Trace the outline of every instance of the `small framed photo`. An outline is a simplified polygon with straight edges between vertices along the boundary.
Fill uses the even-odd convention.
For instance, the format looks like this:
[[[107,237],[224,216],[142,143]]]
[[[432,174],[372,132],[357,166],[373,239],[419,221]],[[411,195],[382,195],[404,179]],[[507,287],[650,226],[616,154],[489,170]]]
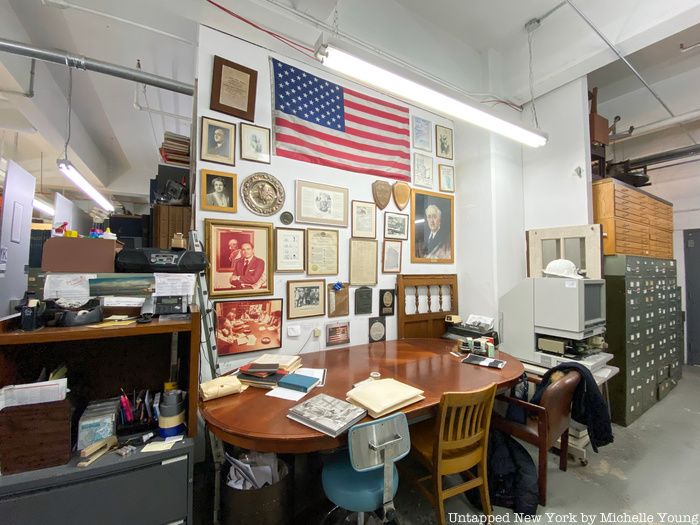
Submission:
[[[432,152],[432,121],[416,116],[412,116],[412,142],[414,148],[429,152]]]
[[[231,212],[235,213],[237,210],[237,178],[236,174],[204,169],[200,171],[201,188],[200,192],[201,196],[201,209],[206,210],[224,212]]]
[[[440,164],[438,165],[439,185],[439,191],[454,193],[455,191],[455,182],[454,167],[449,165]]]
[[[305,269],[305,230],[301,229],[285,228],[275,228],[275,271],[282,273],[303,273]]]
[[[350,341],[349,322],[347,321],[331,323],[326,325],[326,346],[348,345]]]
[[[311,276],[330,275],[338,275],[339,234],[338,230],[309,228],[307,231],[307,274]]]
[[[306,181],[296,180],[296,220],[300,223],[317,224],[331,226],[348,227],[348,189],[340,187]]]
[[[273,250],[273,223],[233,221],[205,219],[206,254],[210,263],[208,269],[209,293],[210,297],[228,297],[262,295],[268,295],[274,293],[273,268],[272,264]]]
[[[325,280],[301,280],[297,281],[288,281],[287,286],[287,293],[288,297],[287,301],[288,309],[287,315],[288,319],[293,319],[325,315]]]
[[[352,237],[363,238],[376,238],[376,204],[369,202],[352,200]]]
[[[278,349],[282,347],[282,319],[283,299],[267,299],[228,301],[220,301],[215,303],[216,321],[216,338],[217,356],[223,356],[247,352]]]
[[[385,212],[384,217],[384,238],[387,239],[408,240],[409,230],[409,215],[391,212]]]
[[[271,160],[270,133],[270,129],[253,125],[246,123],[240,123],[240,159],[256,162],[270,164]]]
[[[210,109],[249,121],[254,122],[257,81],[257,71],[215,55],[213,67],[213,76],[210,103]]]
[[[372,239],[350,238],[350,257],[349,280],[351,286],[360,285],[376,285],[377,281],[377,240]]]
[[[436,157],[453,160],[453,130],[444,126],[436,125]]]
[[[236,128],[235,124],[221,121],[206,117],[202,117],[201,121],[200,148],[200,156],[201,160],[211,162],[232,166],[235,166],[235,148]]]
[[[429,189],[433,189],[433,158],[429,156],[417,153],[414,153],[413,174],[413,184],[416,186],[423,187]]]
[[[385,240],[383,244],[382,273],[401,273],[402,257],[402,242],[394,240]]]

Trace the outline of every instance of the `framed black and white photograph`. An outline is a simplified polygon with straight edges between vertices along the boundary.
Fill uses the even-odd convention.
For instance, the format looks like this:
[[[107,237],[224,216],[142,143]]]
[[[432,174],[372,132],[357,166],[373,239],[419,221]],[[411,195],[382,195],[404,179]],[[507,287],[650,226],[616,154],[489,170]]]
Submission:
[[[455,193],[455,178],[454,167],[449,165],[440,164],[438,165],[439,185],[439,191],[446,192]]]
[[[432,152],[432,121],[416,116],[412,116],[412,143],[414,148],[429,152]]]
[[[429,189],[433,189],[433,158],[429,156],[417,153],[414,153],[413,161],[413,185]]]
[[[204,170],[200,170],[201,190],[200,188],[201,200],[200,205],[202,210],[206,210],[224,212],[231,212],[235,213],[237,210],[237,178],[236,174],[228,173],[212,170]]]
[[[436,157],[453,160],[453,130],[444,126],[436,125]]]
[[[261,127],[245,123],[240,123],[240,159],[256,162],[270,164],[271,160],[270,133],[270,128]]]
[[[325,280],[301,280],[297,281],[288,281],[287,286],[287,291],[288,319],[293,319],[325,315]]]
[[[409,232],[409,216],[410,215],[390,212],[385,212],[384,217],[384,238],[388,239],[407,240]]]
[[[235,150],[236,128],[235,124],[221,121],[207,117],[202,117],[201,122],[201,131],[200,156],[201,160],[211,162],[232,166],[235,166]]]
[[[413,222],[411,236],[411,263],[454,263],[454,197],[450,195],[413,189],[412,197]]]
[[[376,238],[376,205],[371,202],[360,201],[352,200],[352,236],[358,238]]]

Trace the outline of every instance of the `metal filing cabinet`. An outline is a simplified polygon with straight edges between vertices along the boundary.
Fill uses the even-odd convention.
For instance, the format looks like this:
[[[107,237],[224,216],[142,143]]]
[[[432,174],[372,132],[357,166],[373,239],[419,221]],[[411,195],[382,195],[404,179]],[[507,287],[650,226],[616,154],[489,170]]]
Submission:
[[[611,380],[609,384],[613,422],[627,426],[669,392],[680,378],[683,350],[683,330],[679,288],[676,284],[676,260],[622,255],[605,256],[604,271],[606,282],[607,338],[610,352],[614,355],[611,364],[620,368],[620,373]]]

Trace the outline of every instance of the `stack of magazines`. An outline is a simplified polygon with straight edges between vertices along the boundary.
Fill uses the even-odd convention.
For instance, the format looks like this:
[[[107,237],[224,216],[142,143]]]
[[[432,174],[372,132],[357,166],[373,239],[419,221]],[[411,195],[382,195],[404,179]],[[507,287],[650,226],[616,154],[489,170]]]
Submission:
[[[351,403],[367,410],[370,416],[374,418],[382,417],[401,408],[425,399],[423,395],[423,391],[419,389],[392,379],[382,379],[362,383],[347,393],[347,398]]]
[[[363,409],[347,402],[325,394],[319,394],[289,409],[287,416],[291,419],[335,438],[346,431],[357,422],[364,418],[367,412]]]

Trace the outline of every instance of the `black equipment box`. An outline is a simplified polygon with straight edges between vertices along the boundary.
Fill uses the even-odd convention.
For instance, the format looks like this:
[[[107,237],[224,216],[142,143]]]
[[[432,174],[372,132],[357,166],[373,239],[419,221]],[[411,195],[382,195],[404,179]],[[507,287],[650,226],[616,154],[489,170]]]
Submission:
[[[207,268],[208,263],[204,253],[187,250],[174,250],[155,248],[147,248],[135,249],[125,248],[117,254],[115,264],[116,272],[139,273],[143,272],[148,273],[154,272],[171,273],[197,273]]]

